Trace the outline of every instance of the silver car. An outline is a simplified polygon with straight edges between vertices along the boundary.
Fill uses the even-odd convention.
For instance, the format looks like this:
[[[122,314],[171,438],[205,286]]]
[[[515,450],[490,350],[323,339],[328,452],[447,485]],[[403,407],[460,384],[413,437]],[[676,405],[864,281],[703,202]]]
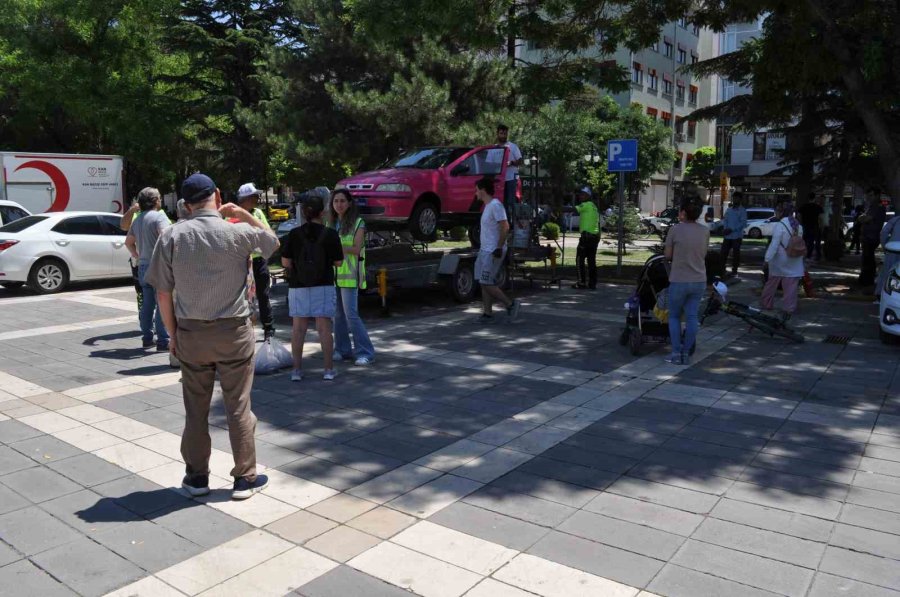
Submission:
[[[120,215],[98,212],[56,212],[26,216],[0,228],[0,285],[12,290],[27,285],[37,293],[46,294],[60,291],[73,281],[80,281],[130,277],[129,252],[125,246],[125,232],[119,228]]]

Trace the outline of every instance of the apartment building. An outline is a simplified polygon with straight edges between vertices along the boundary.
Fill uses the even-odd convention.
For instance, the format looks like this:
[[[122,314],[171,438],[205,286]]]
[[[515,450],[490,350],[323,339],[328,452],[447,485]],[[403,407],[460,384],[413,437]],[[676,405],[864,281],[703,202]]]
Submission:
[[[654,174],[639,201],[641,210],[645,212],[657,212],[672,204],[677,186],[682,182],[684,169],[698,147],[714,144],[715,123],[690,121],[686,117],[698,108],[710,105],[717,97],[709,79],[701,80],[682,72],[681,68],[710,56],[715,49],[715,36],[710,30],[701,28],[683,18],[662,27],[657,43],[636,53],[621,47],[613,54],[605,57],[630,71],[631,82],[627,90],[611,95],[620,106],[638,105],[645,113],[672,128],[672,140],[676,156],[671,168]],[[541,50],[526,42],[521,49],[522,60],[541,61]]]
[[[751,133],[734,131],[734,120],[722,119],[716,123],[715,143],[723,159],[723,167],[730,177],[730,187],[743,191],[752,205],[774,205],[777,198],[790,194],[785,187],[786,176],[778,172],[781,153],[786,148],[786,140],[783,134],[762,129]],[[729,24],[723,32],[715,36],[715,55],[721,55],[736,51],[746,42],[759,36],[762,31],[763,17],[754,22]],[[727,101],[738,95],[751,93],[752,89],[729,80],[717,78],[713,85],[716,93],[715,103]]]

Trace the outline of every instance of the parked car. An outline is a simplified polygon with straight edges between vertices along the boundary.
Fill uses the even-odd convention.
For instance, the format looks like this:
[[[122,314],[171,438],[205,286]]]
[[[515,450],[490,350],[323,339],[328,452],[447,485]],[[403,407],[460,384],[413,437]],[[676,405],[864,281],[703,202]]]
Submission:
[[[645,225],[650,232],[658,233],[667,228],[678,221],[679,207],[669,207],[661,212],[656,216],[649,216],[643,220]],[[697,221],[711,228],[715,222],[713,206],[708,205],[704,205],[700,216]]]
[[[879,317],[880,337],[883,343],[895,343],[900,341],[900,263],[898,263],[888,275],[881,290],[879,305]],[[884,248],[886,252],[897,254],[900,253],[900,241],[888,242]]]
[[[747,210],[747,224],[744,229],[744,236],[753,239],[759,239],[765,237],[771,237],[774,223],[775,210],[773,208],[759,207],[749,207]]]
[[[347,188],[353,192],[364,219],[406,225],[415,239],[423,241],[435,240],[439,228],[477,224],[480,217],[480,206],[474,205],[475,183],[485,176],[492,176],[497,184],[496,196],[502,197],[502,186],[509,158],[508,149],[502,146],[456,147],[423,147],[405,151],[388,165],[380,170],[362,173],[339,181],[335,188]]]
[[[288,220],[291,216],[290,212],[291,208],[290,204],[286,203],[277,203],[270,206],[268,212],[268,219],[272,222],[283,222]]]
[[[13,201],[0,200],[0,226],[7,224],[27,216],[32,214],[19,204]]]
[[[12,290],[27,284],[36,293],[45,294],[61,291],[72,281],[76,281],[131,277],[130,255],[125,245],[125,232],[118,227],[120,215],[100,212],[53,212],[26,216],[0,228],[0,285]]]

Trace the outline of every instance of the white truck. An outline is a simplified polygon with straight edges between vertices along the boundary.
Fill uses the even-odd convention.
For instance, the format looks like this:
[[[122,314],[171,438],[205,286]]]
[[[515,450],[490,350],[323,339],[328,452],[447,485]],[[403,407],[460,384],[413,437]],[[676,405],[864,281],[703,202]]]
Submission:
[[[0,152],[0,165],[2,172],[0,183],[0,200],[14,201],[32,213],[68,211],[95,211],[123,213],[127,207],[124,202],[124,180],[123,157],[114,155],[62,154],[19,152]]]

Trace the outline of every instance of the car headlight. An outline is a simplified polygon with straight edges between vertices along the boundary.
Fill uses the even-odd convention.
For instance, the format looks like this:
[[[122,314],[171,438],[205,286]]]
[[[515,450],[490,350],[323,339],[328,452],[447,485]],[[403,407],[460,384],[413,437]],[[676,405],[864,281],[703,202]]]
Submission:
[[[891,295],[894,292],[900,292],[900,278],[896,270],[893,270],[885,283],[884,291]]]
[[[377,186],[375,190],[377,192],[399,192],[397,193],[407,192],[405,193],[411,192],[411,188],[409,185],[397,183],[385,183]]]

